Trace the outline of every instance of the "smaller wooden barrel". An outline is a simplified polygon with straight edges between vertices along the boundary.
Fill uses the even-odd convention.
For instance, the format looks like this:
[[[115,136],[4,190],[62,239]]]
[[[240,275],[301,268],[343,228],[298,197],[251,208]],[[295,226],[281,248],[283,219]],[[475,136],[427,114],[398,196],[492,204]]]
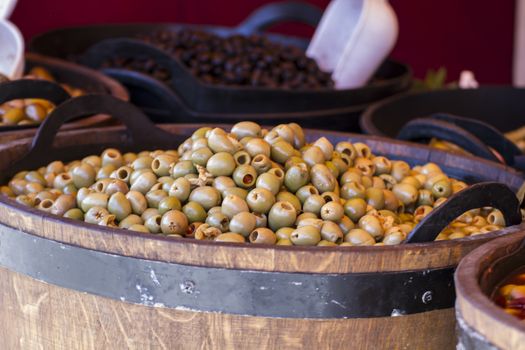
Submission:
[[[100,73],[85,67],[65,61],[32,53],[26,53],[26,68],[30,69],[36,66],[44,67],[55,77],[58,83],[63,83],[78,88],[80,88],[90,93],[109,94],[120,99],[127,101],[129,96],[125,88],[115,80],[108,77]],[[38,125],[30,125],[26,126],[0,127],[0,144],[33,136],[36,132]],[[82,128],[107,125],[111,120],[109,116],[100,114],[71,121],[62,127],[63,130],[70,130]]]
[[[491,300],[492,294],[506,278],[513,275],[525,267],[525,231],[512,235],[499,238],[479,247],[462,260],[455,274],[456,299],[456,310],[458,337],[458,349],[472,350],[476,349],[525,349],[525,322],[505,312]]]

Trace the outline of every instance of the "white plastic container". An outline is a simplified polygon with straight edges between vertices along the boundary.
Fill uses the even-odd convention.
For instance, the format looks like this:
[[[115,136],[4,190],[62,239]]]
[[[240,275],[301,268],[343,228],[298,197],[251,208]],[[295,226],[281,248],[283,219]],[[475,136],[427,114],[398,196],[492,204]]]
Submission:
[[[387,0],[333,0],[328,6],[307,50],[307,55],[316,60],[322,70],[331,72],[337,89],[357,88],[366,84],[383,61],[391,51],[397,39],[398,33],[398,24],[396,15]]]
[[[0,0],[0,73],[12,79],[20,78],[23,74],[24,68],[24,41],[20,32],[16,26],[6,19],[11,15],[17,2],[16,0]]]

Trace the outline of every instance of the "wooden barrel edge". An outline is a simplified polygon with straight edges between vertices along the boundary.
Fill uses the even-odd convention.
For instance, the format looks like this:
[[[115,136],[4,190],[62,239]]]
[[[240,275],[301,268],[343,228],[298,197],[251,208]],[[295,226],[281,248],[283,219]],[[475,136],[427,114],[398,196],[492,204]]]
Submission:
[[[316,319],[254,317],[211,312],[200,312],[189,310],[131,304],[124,301],[110,299],[44,283],[29,277],[0,267],[0,323],[9,326],[0,328],[0,343],[5,349],[20,348],[38,348],[42,345],[49,348],[66,349],[136,348],[179,348],[184,347],[236,349],[257,348],[281,349],[360,348],[376,349],[380,348],[399,349],[453,349],[456,340],[454,336],[454,312],[452,308],[404,316],[360,319]]]
[[[506,313],[484,294],[479,284],[479,279],[484,270],[497,258],[507,255],[513,250],[512,245],[516,248],[525,238],[525,230],[511,236],[499,238],[485,244],[468,255],[462,260],[456,272],[455,278],[456,290],[456,309],[464,325],[482,335],[488,343],[503,349],[516,349],[525,344],[525,325],[516,318]]]

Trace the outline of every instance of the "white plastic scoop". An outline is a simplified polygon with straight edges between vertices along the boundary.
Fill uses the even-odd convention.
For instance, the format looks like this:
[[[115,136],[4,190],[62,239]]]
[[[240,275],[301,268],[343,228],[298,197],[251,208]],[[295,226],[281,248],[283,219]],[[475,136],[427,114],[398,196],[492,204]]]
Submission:
[[[24,69],[24,40],[19,30],[14,24],[7,20],[16,6],[17,0],[0,0],[0,73],[11,79],[16,79],[22,77]]]
[[[307,55],[316,60],[321,69],[331,73],[337,89],[357,88],[366,84],[394,46],[398,35],[398,24],[396,15],[387,0],[332,0],[326,10],[307,50]]]

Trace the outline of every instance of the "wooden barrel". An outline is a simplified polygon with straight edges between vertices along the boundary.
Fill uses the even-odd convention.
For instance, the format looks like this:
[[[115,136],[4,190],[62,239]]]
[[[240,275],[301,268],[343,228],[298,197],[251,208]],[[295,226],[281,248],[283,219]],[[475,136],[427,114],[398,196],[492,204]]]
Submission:
[[[457,299],[456,305],[457,311],[459,341],[458,348],[467,350],[482,349],[495,349],[514,350],[525,349],[525,322],[505,312],[491,300],[493,293],[497,287],[509,277],[525,267],[525,230],[514,235],[497,239],[478,248],[468,255],[460,264],[455,276]]]
[[[115,80],[108,77],[94,70],[75,64],[69,62],[32,53],[26,53],[26,68],[29,69],[36,66],[44,67],[51,72],[58,82],[82,89],[90,93],[105,93],[127,101],[129,96],[125,88]],[[0,127],[0,144],[28,137],[33,137],[37,129],[35,126],[23,126],[21,127]],[[89,127],[102,126],[111,123],[111,119],[109,116],[100,114],[71,121],[63,126],[63,130],[70,130]]]
[[[193,240],[178,240],[75,222],[22,206],[11,200],[0,197],[0,325],[0,348],[101,349],[142,348],[274,348],[298,349],[353,348],[388,349],[452,349],[456,342],[454,335],[455,326],[453,272],[461,258],[478,246],[496,237],[512,234],[525,227],[515,226],[487,234],[458,240],[376,247],[298,247],[241,245]],[[34,145],[44,146],[45,151],[33,153],[30,164],[35,167],[57,158],[69,160],[96,153],[109,146],[117,146],[124,150],[152,148],[163,140],[178,145],[200,125],[163,125],[162,133],[148,121],[139,125],[127,123],[131,113],[125,113],[118,118],[128,124],[129,130],[119,127],[79,130],[59,134],[55,139],[46,136],[42,129]],[[335,132],[310,131],[306,135],[311,142],[323,134],[333,142],[348,140],[367,143],[375,153],[416,163],[434,161],[451,175],[472,182],[499,180],[516,191],[523,183],[521,174],[495,163],[434,150],[428,147],[374,137]],[[6,169],[30,149],[29,141],[19,141],[0,148],[0,169]],[[53,124],[50,117],[42,127]],[[14,165],[4,175],[16,170]]]

